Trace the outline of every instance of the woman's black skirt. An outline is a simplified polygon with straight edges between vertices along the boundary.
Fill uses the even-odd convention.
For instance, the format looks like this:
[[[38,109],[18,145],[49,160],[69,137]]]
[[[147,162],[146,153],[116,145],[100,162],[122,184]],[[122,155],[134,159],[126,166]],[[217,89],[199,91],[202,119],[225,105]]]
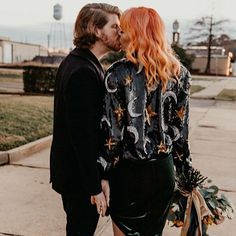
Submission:
[[[111,192],[110,207],[110,214],[112,219],[124,234],[128,236],[161,236],[163,230],[171,201],[173,195],[175,182],[174,177],[174,170],[172,156],[161,157],[154,160],[145,162],[136,162],[125,160],[121,160],[112,171],[110,177],[110,188]]]

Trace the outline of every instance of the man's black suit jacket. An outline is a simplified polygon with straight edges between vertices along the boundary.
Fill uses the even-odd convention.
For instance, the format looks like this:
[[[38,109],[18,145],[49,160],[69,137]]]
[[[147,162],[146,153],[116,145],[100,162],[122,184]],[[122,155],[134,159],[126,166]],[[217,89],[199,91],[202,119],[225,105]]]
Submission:
[[[98,60],[89,49],[81,49],[75,48],[62,62],[58,70],[55,83],[54,106],[53,138],[50,157],[50,179],[52,183],[52,188],[60,194],[77,193],[81,191],[90,195],[95,195],[101,192],[101,188],[99,172],[97,165],[97,158],[101,137],[100,139],[99,127],[102,111],[102,101],[104,92],[103,81],[104,72]]]

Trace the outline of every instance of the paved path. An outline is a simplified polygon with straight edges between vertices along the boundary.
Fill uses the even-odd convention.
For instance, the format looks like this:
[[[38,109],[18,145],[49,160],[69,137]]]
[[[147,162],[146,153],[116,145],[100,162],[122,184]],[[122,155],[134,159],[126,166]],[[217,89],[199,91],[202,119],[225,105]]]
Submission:
[[[65,215],[62,209],[61,199],[58,194],[51,190],[49,183],[49,148],[11,165],[0,166],[0,181],[1,185],[0,196],[0,235],[10,235],[33,236],[61,236],[65,235]],[[194,166],[211,179],[221,188],[227,190],[227,196],[231,198],[236,206],[236,171],[236,102],[228,102],[209,100],[199,100],[191,99],[190,132],[190,140]],[[215,226],[211,226],[209,232],[210,236],[231,236],[235,235],[236,229],[236,218],[232,220],[227,220],[221,225]],[[99,224],[96,236],[112,236],[111,224],[109,218],[102,218]],[[179,235],[178,229],[166,226],[163,236],[175,236]]]
[[[191,95],[192,98],[211,99],[215,99],[216,96],[224,89],[232,89],[236,90],[236,77],[220,77],[206,76],[202,76],[196,75],[198,76],[192,76],[192,84],[195,85],[199,85],[205,88],[205,89],[202,90]]]

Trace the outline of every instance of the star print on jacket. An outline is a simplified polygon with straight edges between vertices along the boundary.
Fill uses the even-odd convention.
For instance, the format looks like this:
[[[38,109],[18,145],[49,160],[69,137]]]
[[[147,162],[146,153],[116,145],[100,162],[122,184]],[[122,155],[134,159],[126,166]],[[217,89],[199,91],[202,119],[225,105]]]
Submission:
[[[160,81],[151,91],[146,88],[146,80],[144,70],[138,70],[137,66],[124,59],[113,64],[106,73],[105,78],[105,82],[106,92],[104,101],[103,118],[101,123],[102,131],[104,135],[104,144],[101,153],[102,158],[108,162],[110,167],[122,159],[128,159],[136,161],[157,158],[159,154],[172,155],[177,171],[182,171],[191,168],[191,160],[188,141],[189,123],[189,101],[190,75],[186,68],[181,65],[181,71],[178,79],[174,78],[168,81],[166,90],[163,92],[162,86]]]

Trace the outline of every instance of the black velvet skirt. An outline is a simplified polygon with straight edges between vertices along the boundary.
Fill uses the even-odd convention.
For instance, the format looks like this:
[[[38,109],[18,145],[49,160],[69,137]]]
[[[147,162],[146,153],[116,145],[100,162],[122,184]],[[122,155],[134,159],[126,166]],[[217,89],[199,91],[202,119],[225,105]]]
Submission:
[[[109,209],[111,217],[114,222],[125,235],[130,236],[158,236],[162,235],[162,232],[165,225],[166,219],[173,195],[175,183],[174,176],[174,167],[172,157],[170,156],[161,157],[153,161],[143,162],[136,162],[125,160],[121,160],[112,171],[110,177],[110,209]]]

